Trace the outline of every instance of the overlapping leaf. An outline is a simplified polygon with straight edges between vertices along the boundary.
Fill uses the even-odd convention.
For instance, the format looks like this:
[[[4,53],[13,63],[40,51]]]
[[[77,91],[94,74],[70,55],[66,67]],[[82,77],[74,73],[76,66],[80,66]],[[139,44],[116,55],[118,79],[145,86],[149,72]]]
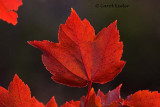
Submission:
[[[88,98],[88,100],[87,97],[84,97],[84,96],[81,98],[80,107],[101,107],[101,100],[99,96],[96,96],[96,92],[95,94],[93,87],[89,93]],[[87,100],[86,102],[86,98]]]
[[[0,107],[57,107],[57,105],[54,99],[54,97],[48,102],[46,106],[42,105],[44,104],[36,100],[36,98],[34,97],[31,98],[31,95],[29,87],[23,83],[21,79],[16,75],[15,76],[13,80],[10,84],[8,88],[8,90],[7,90],[2,87],[0,87]]]
[[[88,99],[86,102],[87,96],[85,97],[83,96],[80,101],[80,103],[76,103],[77,102],[79,101],[73,102],[75,101],[68,102],[65,104],[63,105],[66,105],[61,107],[71,107],[69,106],[74,107],[123,107],[122,102],[123,104],[123,99],[120,98],[120,90],[121,86],[120,84],[117,88],[111,91],[110,91],[104,95],[103,92],[102,92],[99,90],[96,96],[96,92],[95,94],[93,87],[89,93],[88,98]],[[77,104],[76,106],[75,103]]]
[[[128,96],[128,97],[124,102],[124,104],[129,105],[135,107],[160,107],[160,93],[159,93],[156,91],[151,92],[147,90],[142,90],[144,91],[139,91],[135,93],[132,95]]]
[[[80,101],[76,101],[70,100],[72,101],[67,102],[63,105],[60,107],[79,107],[80,105]]]
[[[87,102],[86,99],[88,97],[85,97],[83,96],[80,101],[71,101],[67,102],[63,105],[60,107],[159,107],[160,103],[160,93],[156,92],[158,91],[151,92],[147,90],[139,91],[129,96],[125,100],[120,97],[120,90],[121,86],[120,84],[117,88],[105,94],[99,90],[97,94],[95,93],[93,87],[89,93]],[[16,74],[13,80],[10,84],[7,90],[2,87],[0,87],[0,107],[58,107],[54,98],[54,97],[45,105],[37,100],[35,97],[31,97],[31,93],[30,92],[29,87],[22,82]]]
[[[9,23],[14,24],[12,25],[16,25],[17,24],[17,20],[18,16],[16,12],[18,9],[18,7],[22,5],[22,0],[0,0],[0,19],[1,19],[8,22]]]
[[[104,95],[102,91],[101,93],[100,89],[97,94],[97,96],[100,96],[101,100],[102,106],[107,106],[113,103],[114,102],[118,102],[118,103],[122,101],[121,97],[120,96],[120,89],[122,85],[120,85],[115,89],[113,90],[108,92],[108,93]]]
[[[96,96],[96,92],[95,94],[93,87],[89,93],[88,99],[86,103],[86,97],[82,96],[84,97],[81,98],[80,105],[76,107],[159,107],[160,105],[160,93],[156,92],[158,91],[151,92],[147,90],[139,91],[133,94],[134,95],[130,95],[126,98],[128,99],[122,99],[120,96],[120,90],[121,86],[120,84],[117,88],[111,91],[110,91],[104,95],[103,92],[102,92],[99,90]],[[69,104],[71,104],[73,103],[74,105],[73,101],[72,103]],[[65,106],[68,107],[70,106]],[[75,107],[77,106],[72,106]]]
[[[82,21],[78,16],[74,10],[72,8],[71,16],[69,17],[64,25],[60,25],[59,30],[58,36],[59,40],[59,43],[54,43],[46,40],[42,41],[31,41],[28,43],[39,49],[43,52],[42,59],[43,63],[46,67],[47,70],[53,75],[52,79],[57,82],[60,83],[70,86],[77,87],[83,87],[93,82],[103,84],[107,82],[112,80],[118,73],[120,73],[125,63],[124,61],[120,60],[123,52],[123,43],[119,41],[119,33],[116,26],[116,21],[112,23],[106,28],[102,29],[95,37],[95,33],[94,29],[86,19]]]
[[[85,102],[85,97],[82,97],[81,101],[80,105],[81,103],[80,107],[159,107],[160,105],[160,93],[156,92],[158,91],[154,91],[152,92],[147,90],[139,91],[133,94],[134,95],[130,95],[126,98],[128,99],[122,99],[120,96],[120,90],[121,86],[120,84],[117,88],[111,91],[110,91],[104,95],[100,90],[98,92],[96,97],[96,95],[93,89],[90,91],[88,100],[86,106],[84,106]]]

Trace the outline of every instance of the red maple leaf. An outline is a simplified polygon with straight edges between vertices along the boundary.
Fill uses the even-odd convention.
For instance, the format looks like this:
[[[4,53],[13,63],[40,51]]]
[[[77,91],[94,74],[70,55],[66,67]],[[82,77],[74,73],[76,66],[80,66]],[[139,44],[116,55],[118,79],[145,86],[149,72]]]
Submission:
[[[22,5],[22,0],[0,0],[0,19],[1,19],[8,22],[9,23],[14,24],[12,25],[16,25],[17,24],[17,20],[18,16],[16,12],[18,9],[18,7]]]
[[[102,93],[99,89],[97,95],[98,96],[100,96],[102,106],[106,106],[110,105],[114,102],[115,105],[115,102],[119,102],[118,103],[122,101],[121,97],[120,96],[120,89],[122,85],[121,83],[117,88],[113,90],[108,92],[108,93],[104,95],[103,92]]]
[[[67,102],[62,106],[60,107],[124,107],[126,106],[122,105],[123,101],[124,100],[120,98],[120,90],[121,86],[120,84],[117,88],[111,91],[110,91],[104,95],[103,92],[102,92],[99,90],[96,96],[96,92],[95,94],[94,89],[92,88],[89,93],[88,96],[85,97],[85,96],[82,97],[79,103],[78,101],[75,102],[73,101]],[[87,98],[87,103],[86,101]]]
[[[126,100],[125,100],[123,104],[126,105],[128,105],[132,107],[160,107],[160,93],[159,93],[156,91],[151,92],[147,90],[142,90],[141,92],[141,90],[137,92],[132,95],[128,96]]]
[[[42,59],[43,63],[46,67],[47,70],[53,75],[52,79],[57,82],[60,83],[70,86],[77,87],[83,87],[89,84],[90,84],[89,87],[91,87],[92,82],[103,84],[107,82],[112,80],[116,75],[120,73],[125,64],[125,62],[121,60],[120,61],[123,51],[123,43],[119,41],[119,32],[117,29],[116,24],[117,20],[111,24],[106,28],[102,29],[95,37],[95,34],[94,29],[86,19],[82,21],[73,9],[72,8],[71,16],[69,17],[64,25],[60,25],[58,35],[59,43],[54,43],[46,40],[42,41],[33,41],[27,42],[30,44],[35,47],[39,49],[43,52]]]
[[[93,89],[91,90],[89,94],[88,99],[86,106],[84,106],[86,97],[82,97],[80,104],[81,104],[80,107],[159,107],[160,105],[160,93],[156,92],[158,91],[153,91],[153,92],[146,90],[142,90],[141,92],[141,90],[137,92],[132,95],[130,95],[126,98],[128,99],[122,99],[120,96],[120,90],[121,86],[120,84],[117,88],[111,91],[110,91],[104,95],[100,90],[98,92],[96,97],[96,95]],[[95,105],[98,104],[100,105]]]
[[[31,96],[30,90],[28,86],[29,85],[25,85],[20,78],[16,75],[15,76],[13,80],[10,84],[8,88],[8,90],[7,90],[2,87],[0,87],[0,107],[57,107],[57,105],[54,99],[54,97],[52,97],[52,99],[48,102],[46,106],[43,105],[43,103],[41,103],[38,101],[37,101],[35,97],[30,98],[32,97]]]
[[[52,97],[50,101],[47,103],[45,107],[58,107],[54,97]]]
[[[72,101],[67,102],[63,105],[60,107],[79,107],[80,105],[80,101],[76,101],[70,100]]]
[[[96,93],[95,93],[93,88],[92,88],[89,93],[88,96],[87,95],[85,99],[84,95],[81,99],[80,103],[80,107],[101,107],[101,101],[100,96],[96,96]],[[87,99],[87,101],[85,100]],[[89,98],[87,98],[87,97],[88,97]]]
[[[90,91],[88,95],[88,96],[85,97],[83,96],[80,101],[79,105],[75,105],[75,102],[73,101],[72,101],[69,103],[63,104],[66,105],[61,107],[159,107],[160,105],[160,93],[159,93],[156,91],[151,92],[147,90],[138,91],[132,95],[128,96],[127,99],[122,99],[120,96],[120,90],[121,86],[120,84],[117,88],[111,91],[110,91],[104,95],[102,91],[101,93],[100,89],[97,94],[95,93],[93,87]],[[87,103],[86,101],[87,98]],[[77,102],[79,101],[75,101]],[[73,106],[70,106],[71,105]]]

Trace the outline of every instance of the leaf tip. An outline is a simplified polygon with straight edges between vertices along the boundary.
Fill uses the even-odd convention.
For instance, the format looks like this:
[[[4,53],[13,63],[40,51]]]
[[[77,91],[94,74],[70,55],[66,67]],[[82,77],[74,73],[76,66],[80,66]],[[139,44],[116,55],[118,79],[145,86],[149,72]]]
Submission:
[[[28,44],[32,46],[34,46],[34,45],[36,41],[35,40],[33,41],[27,41]]]
[[[71,9],[71,16],[69,17],[79,17],[76,12],[72,7]]]
[[[117,24],[117,20],[115,20],[114,23]]]
[[[10,23],[14,26],[16,26],[18,22],[17,21],[15,22]]]
[[[76,13],[76,11],[72,8],[71,7],[71,12],[74,13]]]
[[[74,10],[71,6],[71,12],[74,11]]]
[[[122,83],[117,87],[120,88],[122,87]]]
[[[18,75],[16,74],[15,73],[13,80],[19,80],[20,79]]]
[[[44,42],[45,42],[45,40],[41,41],[43,42],[35,40],[33,41],[27,41],[27,43],[37,48],[39,48],[36,46],[38,46]]]
[[[55,98],[54,95],[46,105],[46,107],[58,107],[56,101],[55,102]]]

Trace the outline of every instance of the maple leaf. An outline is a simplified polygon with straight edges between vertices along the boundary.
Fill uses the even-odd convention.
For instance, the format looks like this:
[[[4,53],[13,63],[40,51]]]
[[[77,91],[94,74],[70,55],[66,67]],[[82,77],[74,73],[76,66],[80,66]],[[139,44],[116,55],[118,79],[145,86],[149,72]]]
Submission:
[[[80,101],[76,101],[70,100],[72,101],[67,102],[63,105],[60,107],[79,107],[80,103]]]
[[[80,107],[101,107],[101,100],[99,96],[96,96],[96,93],[94,91],[93,87],[90,91],[87,97],[85,98],[84,96],[81,98],[81,101],[80,101]],[[86,101],[86,99],[88,100]],[[88,97],[88,98],[87,98]]]
[[[54,43],[46,40],[42,41],[29,41],[28,43],[33,46],[39,49],[43,52],[42,59],[43,64],[45,65],[47,70],[53,75],[52,79],[57,82],[63,84],[70,86],[77,87],[84,87],[89,84],[89,87],[91,87],[92,82],[103,84],[107,82],[112,80],[116,75],[120,73],[122,69],[125,64],[125,61],[120,60],[123,52],[123,43],[119,41],[119,33],[116,26],[116,21],[111,24],[106,28],[103,29],[95,36],[94,28],[90,25],[89,21],[85,19],[82,22],[81,20],[74,10],[72,8],[71,16],[69,17],[64,25],[60,25],[58,35],[59,43]]]
[[[142,90],[141,92],[141,90],[137,92],[132,95],[128,96],[126,100],[125,100],[123,104],[126,105],[128,105],[132,107],[159,107],[160,105],[160,93],[159,93],[156,91],[151,92],[147,90]]]
[[[120,96],[120,89],[122,85],[121,83],[117,88],[111,91],[110,91],[104,95],[103,92],[102,93],[99,89],[97,95],[98,96],[100,96],[101,100],[102,107],[103,106],[107,106],[114,102],[114,104],[111,104],[114,105],[119,105],[120,101],[121,103],[123,101]],[[116,103],[117,101],[118,103]]]
[[[117,88],[111,91],[110,91],[104,95],[103,92],[102,92],[99,90],[96,96],[96,92],[95,94],[94,89],[92,88],[89,93],[88,96],[85,97],[85,96],[82,97],[79,103],[79,101],[74,102],[73,100],[69,102],[67,102],[63,105],[60,107],[125,107],[123,104],[122,106],[123,101],[124,100],[120,98],[120,90],[121,86],[120,84]],[[129,107],[129,106],[125,106],[127,107]],[[87,102],[86,100],[87,98]]]
[[[22,0],[0,0],[0,19],[1,19],[8,22],[9,23],[14,24],[12,25],[16,25],[17,24],[17,20],[18,16],[16,12],[18,9],[18,7],[22,5]]]
[[[139,91],[135,93],[132,95],[128,96],[125,100],[120,97],[120,90],[121,86],[120,84],[117,88],[111,91],[110,91],[105,95],[101,92],[99,90],[97,96],[100,96],[101,102],[101,106],[104,107],[159,107],[160,105],[160,93],[156,92],[158,91],[151,92],[147,90]]]
[[[8,90],[7,90],[2,87],[0,87],[0,107],[57,107],[57,105],[54,99],[54,97],[48,102],[46,106],[42,105],[44,104],[40,102],[34,97],[31,98],[31,95],[30,90],[28,86],[29,85],[25,85],[20,78],[16,75],[15,75],[13,80],[10,84],[8,88]]]
[[[48,103],[47,103],[45,107],[58,107],[54,97],[52,97]]]

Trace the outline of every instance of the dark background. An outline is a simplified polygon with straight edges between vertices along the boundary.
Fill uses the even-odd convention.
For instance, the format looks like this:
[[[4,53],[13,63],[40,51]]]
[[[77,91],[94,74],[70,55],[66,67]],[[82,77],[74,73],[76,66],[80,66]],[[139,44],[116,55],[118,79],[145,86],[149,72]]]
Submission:
[[[69,87],[56,83],[50,79],[52,75],[45,69],[42,63],[41,58],[41,52],[28,44],[27,45],[27,41],[36,40],[49,40],[54,42],[58,42],[58,29],[60,24],[64,24],[66,20],[70,14],[70,7],[74,8],[81,19],[87,18],[95,29],[96,35],[102,28],[106,27],[111,23],[117,19],[118,21],[118,28],[120,32],[120,38],[124,45],[124,51],[122,59],[127,62],[124,68],[120,74],[112,81],[103,85],[97,84],[92,84],[96,92],[99,88],[105,93],[109,90],[116,88],[121,82],[123,85],[121,91],[121,95],[124,99],[128,95],[133,93],[139,90],[144,90],[148,89],[152,91],[160,91],[160,23],[160,10],[159,1],[141,0],[142,1],[116,0],[49,0],[23,0],[23,6],[20,7],[18,11],[19,16],[18,20],[18,24],[15,26],[1,20],[0,21],[0,79],[0,86],[7,88],[10,82],[13,78],[16,72],[24,82],[29,85],[32,95],[36,97],[40,101],[46,104],[52,96],[55,96],[57,103],[60,105],[65,103],[65,101],[69,101],[72,99],[79,100],[82,95],[86,95],[87,91],[87,87],[85,88],[75,88]],[[113,4],[127,4],[130,7],[126,8],[115,8],[95,7],[96,4],[104,5],[105,4]]]

